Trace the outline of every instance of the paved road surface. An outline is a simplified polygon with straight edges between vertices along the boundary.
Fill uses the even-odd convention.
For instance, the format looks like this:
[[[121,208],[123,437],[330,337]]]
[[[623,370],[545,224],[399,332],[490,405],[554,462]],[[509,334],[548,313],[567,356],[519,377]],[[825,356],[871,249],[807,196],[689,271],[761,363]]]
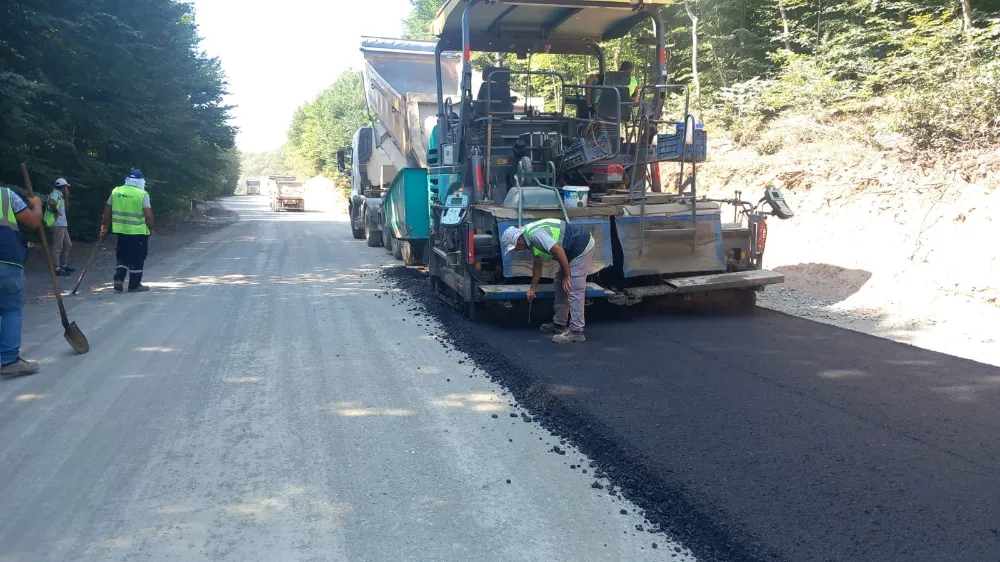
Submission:
[[[860,562],[992,562],[1000,560],[1000,369],[764,310],[745,316],[717,313],[661,315],[618,314],[618,319],[589,314],[586,346],[557,346],[525,326],[523,316],[506,326],[454,322],[452,312],[434,304],[455,342],[536,409],[544,408],[553,427],[572,436],[610,472],[627,494],[669,527],[696,555],[711,559]],[[418,299],[430,303],[421,280],[408,286]]]
[[[631,504],[590,487],[594,477],[568,468],[584,458],[571,448],[565,456],[549,452],[558,443],[536,424],[516,419],[501,390],[428,335],[422,321],[381,293],[370,271],[390,256],[350,239],[347,225],[321,213],[273,214],[266,211],[266,199],[231,200],[243,222],[210,235],[146,272],[152,293],[115,295],[105,290],[70,299],[70,313],[91,340],[91,353],[76,357],[62,339],[54,302],[28,306],[24,354],[44,363],[41,374],[0,384],[0,560],[457,560],[679,560],[663,536],[635,530],[644,521]]]

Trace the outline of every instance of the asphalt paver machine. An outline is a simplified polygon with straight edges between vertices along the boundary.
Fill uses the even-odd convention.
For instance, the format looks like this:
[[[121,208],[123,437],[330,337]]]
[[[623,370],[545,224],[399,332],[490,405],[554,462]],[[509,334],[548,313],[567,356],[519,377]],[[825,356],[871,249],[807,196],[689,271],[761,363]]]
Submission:
[[[767,189],[758,205],[738,199],[712,200],[698,195],[696,165],[707,158],[707,135],[688,110],[687,86],[667,84],[664,26],[659,10],[671,0],[448,0],[435,18],[438,125],[427,149],[430,237],[424,255],[432,281],[440,297],[472,317],[484,303],[502,303],[524,298],[529,287],[532,259],[529,252],[501,253],[499,239],[506,228],[543,218],[560,217],[593,233],[596,244],[587,298],[605,298],[616,304],[633,304],[653,296],[718,305],[753,305],[758,289],[783,281],[783,275],[761,268],[768,215],[787,218],[793,215],[777,190]],[[590,84],[568,84],[560,73],[483,67],[483,83],[473,92],[471,52],[512,53],[522,58],[535,53],[590,55],[597,59],[600,79]],[[652,83],[640,86],[637,101],[632,101],[628,75],[609,70],[600,43],[625,36],[637,26],[651,21],[656,51]],[[514,109],[509,84],[518,75],[544,75],[556,85],[558,102],[552,107]],[[441,55],[457,51],[463,59],[459,98],[446,97],[442,90]],[[660,165],[678,165],[679,180],[666,191],[660,184]],[[683,115],[671,120],[663,116],[667,98],[684,101]],[[724,203],[737,206],[736,223],[722,222]],[[537,298],[553,298],[553,285],[540,284]],[[544,269],[542,278],[553,278],[555,264]]]

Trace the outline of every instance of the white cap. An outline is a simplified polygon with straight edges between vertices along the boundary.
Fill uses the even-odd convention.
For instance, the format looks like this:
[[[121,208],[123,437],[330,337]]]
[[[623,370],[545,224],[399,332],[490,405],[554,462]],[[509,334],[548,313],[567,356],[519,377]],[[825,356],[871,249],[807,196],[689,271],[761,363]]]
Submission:
[[[501,238],[501,247],[504,254],[506,254],[515,249],[517,244],[518,239],[523,233],[525,229],[512,226],[506,229]]]
[[[55,186],[58,187],[65,187],[70,185],[68,181],[64,178],[58,178],[55,182]]]

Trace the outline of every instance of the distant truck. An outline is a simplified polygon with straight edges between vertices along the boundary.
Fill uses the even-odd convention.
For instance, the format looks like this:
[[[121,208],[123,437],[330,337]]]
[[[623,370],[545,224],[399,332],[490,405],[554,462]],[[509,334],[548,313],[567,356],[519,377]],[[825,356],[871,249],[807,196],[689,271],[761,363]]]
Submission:
[[[247,180],[246,185],[247,183],[247,192],[246,190],[247,195],[260,195],[260,180]]]
[[[305,211],[305,196],[303,183],[299,181],[293,176],[271,176],[270,178],[274,183],[270,206],[272,210],[276,212],[291,209]]]

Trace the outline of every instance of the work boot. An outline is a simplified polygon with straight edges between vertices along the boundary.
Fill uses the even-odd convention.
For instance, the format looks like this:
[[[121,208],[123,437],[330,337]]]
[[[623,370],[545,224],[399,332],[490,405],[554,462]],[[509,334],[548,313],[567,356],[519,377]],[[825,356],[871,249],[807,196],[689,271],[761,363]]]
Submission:
[[[143,292],[147,292],[150,290],[149,287],[143,285],[139,285],[133,288],[129,288],[129,292],[132,293]]]
[[[567,331],[567,327],[563,325],[558,324],[554,322],[549,322],[547,323],[543,323],[540,327],[541,332],[548,334],[558,334]]]
[[[583,331],[577,331],[567,330],[567,331],[557,334],[551,339],[555,343],[563,344],[574,343],[582,343],[586,341]]]
[[[16,361],[0,368],[0,375],[7,377],[14,377],[34,374],[40,370],[40,366],[37,362],[27,361],[19,357],[18,357]]]
[[[67,265],[63,265],[62,268],[64,270],[71,273],[76,271],[75,268],[71,267]]]
[[[55,270],[55,274],[58,276],[69,276],[70,272],[64,268],[59,268]]]
[[[116,280],[118,279],[114,280],[114,291],[118,293],[119,293],[123,292],[124,288],[124,284],[123,280]]]

